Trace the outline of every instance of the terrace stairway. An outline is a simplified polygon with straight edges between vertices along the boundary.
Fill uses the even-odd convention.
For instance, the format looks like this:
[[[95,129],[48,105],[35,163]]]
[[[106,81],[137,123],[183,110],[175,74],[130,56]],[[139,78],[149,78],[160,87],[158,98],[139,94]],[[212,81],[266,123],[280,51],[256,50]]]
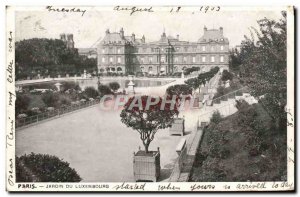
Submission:
[[[212,93],[207,100],[200,106],[201,110],[201,112],[199,116],[198,117],[198,124],[200,128],[201,124],[201,123],[206,122],[206,124],[208,123],[211,117],[214,112],[219,111],[222,117],[226,117],[233,114],[238,111],[237,110],[236,106],[235,108],[236,100],[244,99],[242,100],[244,100],[250,104],[257,103],[257,100],[252,96],[248,93],[247,87],[243,87],[243,88],[233,91],[225,95],[212,99],[210,98],[214,96],[213,95]]]

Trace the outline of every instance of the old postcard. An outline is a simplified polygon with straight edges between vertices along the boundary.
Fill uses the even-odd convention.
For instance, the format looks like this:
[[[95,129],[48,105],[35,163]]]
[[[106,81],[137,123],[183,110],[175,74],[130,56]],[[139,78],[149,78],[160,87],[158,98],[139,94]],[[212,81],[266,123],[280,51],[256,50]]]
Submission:
[[[6,186],[8,191],[56,191],[143,192],[262,191],[293,191],[295,186],[294,135],[295,130],[294,71],[294,7],[248,7],[202,6],[125,6],[114,5],[102,7],[50,6],[35,7],[6,6],[6,14]]]

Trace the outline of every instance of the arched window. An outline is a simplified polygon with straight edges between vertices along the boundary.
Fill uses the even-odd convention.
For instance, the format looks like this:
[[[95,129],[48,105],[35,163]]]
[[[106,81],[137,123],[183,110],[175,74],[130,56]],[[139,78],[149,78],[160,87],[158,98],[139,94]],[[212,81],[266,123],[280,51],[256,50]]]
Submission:
[[[117,69],[118,72],[122,71],[122,69],[123,68],[119,67]]]
[[[114,68],[110,68],[112,69],[110,70],[114,72],[116,69]]]
[[[151,65],[148,69],[149,72],[152,71],[152,67]]]

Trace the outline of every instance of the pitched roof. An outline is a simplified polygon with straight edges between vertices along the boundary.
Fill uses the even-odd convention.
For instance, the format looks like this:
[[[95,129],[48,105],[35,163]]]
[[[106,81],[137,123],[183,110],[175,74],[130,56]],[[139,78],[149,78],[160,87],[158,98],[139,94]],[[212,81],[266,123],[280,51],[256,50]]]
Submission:
[[[142,44],[143,43],[143,39],[137,38],[136,37],[133,41],[133,36],[124,36],[126,41],[130,42],[132,44]]]
[[[125,41],[125,39],[121,37],[120,33],[114,32],[115,33],[110,33],[106,34],[102,41],[100,42],[110,43],[108,42],[115,43],[113,42],[120,43],[118,42],[124,43]]]
[[[223,36],[223,32],[217,29],[211,29],[209,30],[205,30],[203,36],[197,41],[200,42],[212,42],[210,41],[219,42],[228,42],[228,39]]]

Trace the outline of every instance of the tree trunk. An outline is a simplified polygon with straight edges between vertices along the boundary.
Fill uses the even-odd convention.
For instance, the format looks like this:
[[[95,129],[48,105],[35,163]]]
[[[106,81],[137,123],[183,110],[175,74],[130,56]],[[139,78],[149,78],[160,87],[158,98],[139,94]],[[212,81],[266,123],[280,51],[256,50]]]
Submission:
[[[144,144],[146,154],[147,153],[149,153],[148,147],[149,149],[149,144]]]

